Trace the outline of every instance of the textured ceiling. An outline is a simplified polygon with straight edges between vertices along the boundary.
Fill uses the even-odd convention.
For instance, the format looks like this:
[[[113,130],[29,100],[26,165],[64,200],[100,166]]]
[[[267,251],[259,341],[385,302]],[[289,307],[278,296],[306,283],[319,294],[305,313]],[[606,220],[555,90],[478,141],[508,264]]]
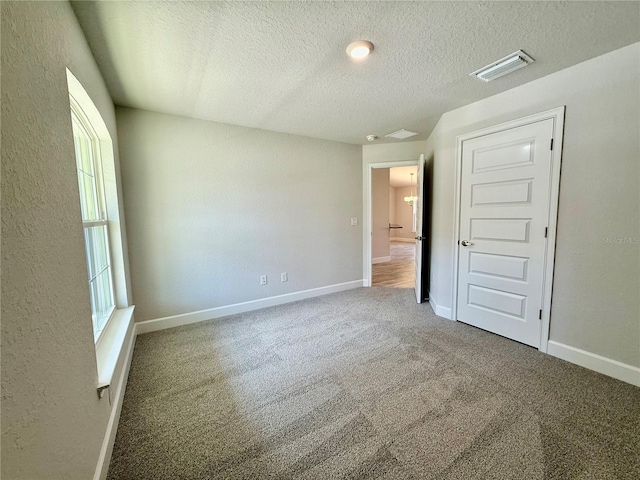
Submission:
[[[375,134],[385,143],[384,135],[404,127],[421,133],[407,141],[425,139],[443,113],[640,40],[640,2],[632,2],[272,2],[81,2],[72,3],[116,104],[227,123],[364,145],[366,134]],[[521,48],[536,60],[534,64],[487,84],[471,77],[467,74]],[[376,45],[372,56],[357,63],[346,56],[345,48],[352,40],[367,39]]]

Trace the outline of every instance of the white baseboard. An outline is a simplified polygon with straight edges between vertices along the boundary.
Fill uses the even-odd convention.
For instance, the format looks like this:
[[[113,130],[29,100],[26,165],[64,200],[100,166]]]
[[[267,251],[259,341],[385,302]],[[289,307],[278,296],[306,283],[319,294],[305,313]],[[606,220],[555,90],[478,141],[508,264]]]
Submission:
[[[396,237],[390,237],[390,241],[404,242],[409,243],[415,243],[415,239],[414,238]]]
[[[548,343],[547,353],[551,355],[569,362],[631,384],[640,387],[640,368],[633,366],[605,357],[551,340]]]
[[[386,256],[384,257],[380,257],[372,258],[372,264],[375,264],[388,262],[392,259],[391,258],[390,256]]]
[[[224,306],[182,314],[144,321],[137,323],[137,334],[143,334],[151,332],[204,321],[231,315],[283,304],[305,299],[352,289],[362,287],[365,282],[363,279],[311,289],[260,299]]]
[[[111,398],[113,402],[105,436],[103,442],[94,476],[94,480],[102,480],[106,479],[117,430],[131,364],[137,331],[135,323],[134,322],[131,332],[125,354],[123,365],[123,371],[118,382],[117,389]]]
[[[430,292],[429,297],[429,303],[433,310],[436,315],[447,319],[452,320],[452,312],[451,308],[441,306],[437,304],[432,294]]]

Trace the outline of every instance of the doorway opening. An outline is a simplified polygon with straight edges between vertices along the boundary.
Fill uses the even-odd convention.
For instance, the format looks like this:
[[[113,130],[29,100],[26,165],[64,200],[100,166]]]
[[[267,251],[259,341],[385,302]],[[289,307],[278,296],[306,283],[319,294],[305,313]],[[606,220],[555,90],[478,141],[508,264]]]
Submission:
[[[363,164],[364,203],[363,256],[363,270],[364,286],[373,286],[372,272],[377,264],[391,262],[392,245],[396,257],[404,263],[412,258],[411,254],[405,251],[399,243],[406,243],[414,249],[413,264],[414,292],[418,304],[428,300],[429,254],[429,234],[425,235],[425,228],[429,230],[429,220],[424,218],[430,207],[425,209],[423,203],[426,178],[425,171],[426,164],[424,155],[420,154],[418,159],[402,161]],[[389,197],[393,192],[390,188],[390,169],[397,167],[411,167],[415,170],[413,183],[414,187],[411,191],[411,175],[409,179],[408,195],[400,194],[402,201],[406,201],[411,220],[407,224],[407,233],[401,236],[396,233],[392,244],[392,231],[405,229],[393,228],[389,214]],[[374,234],[387,239],[388,252],[384,250],[374,252]],[[374,184],[386,185],[385,193],[376,197],[373,196]],[[406,279],[393,280],[389,283],[395,283],[402,287],[409,287],[410,283],[404,283]],[[376,198],[380,199],[382,208],[374,208],[374,202]],[[380,213],[380,217],[375,219],[375,229],[373,215],[374,209]],[[399,187],[395,187],[397,196]],[[396,222],[398,217],[396,209]]]
[[[372,173],[371,195],[372,241],[372,256],[371,260],[372,286],[379,286],[395,288],[415,288],[415,268],[417,208],[417,165],[406,166],[374,169]]]

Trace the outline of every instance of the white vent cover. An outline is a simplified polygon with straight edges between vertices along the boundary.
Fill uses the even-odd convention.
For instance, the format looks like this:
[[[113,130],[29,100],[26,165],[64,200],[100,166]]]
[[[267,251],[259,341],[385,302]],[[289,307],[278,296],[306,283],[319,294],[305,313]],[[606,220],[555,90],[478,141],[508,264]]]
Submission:
[[[488,82],[524,67],[533,62],[535,60],[521,50],[519,50],[511,54],[484,67],[469,74],[483,81]]]
[[[416,135],[419,133],[415,132],[409,131],[405,129],[402,129],[385,135],[385,137],[397,138],[398,139],[403,139],[411,137]]]

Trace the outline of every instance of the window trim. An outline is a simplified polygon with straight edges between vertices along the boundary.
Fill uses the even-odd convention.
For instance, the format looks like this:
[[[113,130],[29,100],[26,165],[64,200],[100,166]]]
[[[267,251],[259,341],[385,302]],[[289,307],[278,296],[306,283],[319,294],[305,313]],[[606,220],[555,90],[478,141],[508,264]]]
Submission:
[[[67,85],[71,104],[75,103],[88,120],[98,140],[94,147],[100,155],[102,182],[100,186],[103,190],[105,221],[108,227],[109,253],[115,308],[102,330],[98,340],[94,342],[98,391],[118,380],[121,370],[119,366],[135,332],[133,318],[134,306],[131,299],[129,267],[127,255],[126,232],[118,159],[117,143],[113,142],[110,132],[98,108],[82,85],[70,70],[66,68]],[[105,113],[109,115],[112,104],[100,104],[106,107]],[[87,328],[93,330],[92,322],[88,321]],[[70,134],[72,129],[70,112],[69,123]]]
[[[102,155],[100,151],[100,137],[82,107],[72,94],[69,94],[72,122],[76,122],[83,130],[89,140],[89,146],[92,156],[91,160],[95,185],[95,197],[98,220],[82,220],[85,237],[87,229],[97,226],[104,226],[106,230],[106,247],[108,262],[106,266],[88,279],[89,289],[96,277],[108,269],[109,287],[112,304],[103,324],[99,329],[93,328],[93,320],[92,324],[94,343],[98,343],[115,315],[117,309],[116,292],[113,270],[113,263],[106,195],[104,179]],[[77,166],[78,159],[76,157],[76,173],[79,170]],[[85,250],[87,250],[87,244],[85,238]],[[94,315],[92,304],[92,316]],[[96,319],[96,326],[99,324]]]

